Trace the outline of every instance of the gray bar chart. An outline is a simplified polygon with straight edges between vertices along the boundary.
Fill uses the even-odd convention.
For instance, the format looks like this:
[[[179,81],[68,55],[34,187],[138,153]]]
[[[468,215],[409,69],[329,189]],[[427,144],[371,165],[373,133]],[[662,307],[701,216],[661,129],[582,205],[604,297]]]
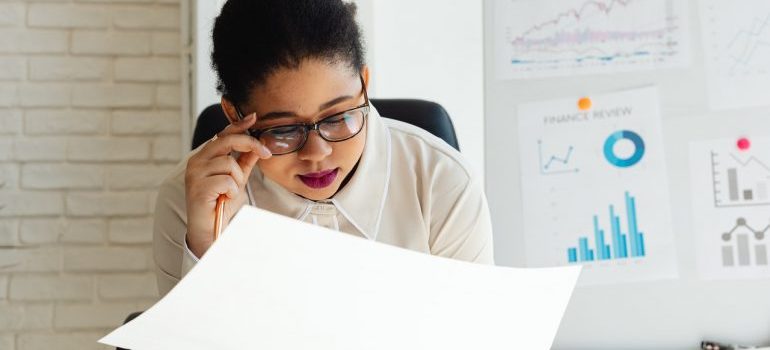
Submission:
[[[737,266],[768,266],[767,243],[766,235],[770,230],[770,224],[760,230],[755,229],[749,226],[745,218],[738,218],[735,225],[730,231],[723,234],[722,239],[725,243],[722,247],[722,265],[726,267]]]
[[[732,207],[766,205],[770,205],[770,196],[768,192],[768,187],[770,183],[770,166],[765,162],[751,155],[740,155],[729,152],[723,152],[711,151],[712,176],[715,207]]]

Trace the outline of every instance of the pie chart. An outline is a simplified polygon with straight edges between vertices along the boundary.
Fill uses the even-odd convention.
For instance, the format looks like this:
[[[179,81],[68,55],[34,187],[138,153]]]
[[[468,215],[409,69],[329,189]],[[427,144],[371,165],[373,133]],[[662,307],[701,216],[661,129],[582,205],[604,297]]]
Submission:
[[[643,140],[639,134],[629,130],[621,130],[613,133],[606,139],[603,148],[605,157],[609,163],[617,167],[624,168],[630,167],[638,163],[642,158],[645,152],[645,145]],[[634,151],[629,157],[624,158],[616,154],[615,146],[617,141],[628,140],[634,145]]]

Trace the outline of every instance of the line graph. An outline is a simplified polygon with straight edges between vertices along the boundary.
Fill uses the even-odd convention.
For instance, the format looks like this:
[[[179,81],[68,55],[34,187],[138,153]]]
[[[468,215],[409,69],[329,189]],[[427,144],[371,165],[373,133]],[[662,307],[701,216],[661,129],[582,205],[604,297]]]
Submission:
[[[711,150],[711,166],[714,201],[714,207],[738,207],[770,205],[770,168],[761,160],[754,155],[745,156],[744,159],[731,152],[723,152]],[[730,157],[724,157],[723,153],[727,153]]]
[[[702,14],[703,36],[708,72],[709,104],[713,109],[728,109],[769,105],[766,92],[770,89],[770,53],[770,2],[763,0],[742,0],[735,2],[715,0],[703,0],[704,10]]]
[[[760,62],[755,62],[756,58],[762,56],[762,51],[767,49],[770,53],[770,14],[762,18],[756,17],[751,22],[748,28],[740,29],[731,40],[727,43],[728,57],[734,62],[729,73],[733,75],[738,73],[739,68],[752,67],[757,63],[756,68],[750,68],[753,72],[758,68],[762,70],[762,73],[767,73],[766,61]]]
[[[570,161],[573,155],[574,147],[569,145],[564,155],[550,155],[546,161],[544,156],[542,140],[538,140],[538,156],[540,173],[544,175],[571,173],[579,172],[579,169],[571,164]]]
[[[610,13],[614,7],[619,5],[626,6],[632,0],[614,0],[607,3],[599,1],[588,1],[583,4],[577,9],[569,9],[566,11],[558,14],[555,18],[533,26],[529,29],[524,31],[520,36],[512,40],[512,44],[516,44],[524,41],[526,37],[549,26],[557,26],[562,20],[569,19],[579,20],[583,18],[589,9],[594,9],[599,12]]]
[[[737,163],[743,167],[747,167],[749,165],[753,163],[756,164],[767,171],[770,177],[770,167],[769,167],[764,163],[755,157],[753,156],[748,157],[745,161],[740,159],[739,157],[732,153],[730,153],[730,157],[736,161],[736,163]]]
[[[767,244],[764,239],[767,233],[770,229],[770,224],[761,230],[751,227],[745,218],[738,217],[735,224],[728,232],[723,233],[721,237],[723,242],[721,250],[722,265],[726,267],[737,266],[749,266],[753,265],[768,266]]]
[[[770,277],[770,260],[768,238],[770,231],[770,158],[770,137],[753,135],[748,143],[740,141],[749,140],[748,136],[737,141],[733,138],[710,139],[695,141],[690,144],[690,178],[693,227],[699,274],[705,279],[745,279]]]
[[[688,50],[686,42],[686,2],[671,0],[497,0],[495,19],[496,36],[495,43],[496,67],[501,78],[519,79],[580,74],[605,73],[676,66],[685,64],[688,60]]]

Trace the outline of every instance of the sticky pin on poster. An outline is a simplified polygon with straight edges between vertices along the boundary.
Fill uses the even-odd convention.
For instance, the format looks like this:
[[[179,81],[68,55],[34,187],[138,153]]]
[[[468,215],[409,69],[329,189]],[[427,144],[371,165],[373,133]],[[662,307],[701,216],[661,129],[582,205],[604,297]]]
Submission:
[[[750,149],[751,143],[749,139],[745,137],[742,137],[737,140],[736,144],[739,150],[744,151],[746,151]]]
[[[578,105],[579,110],[584,111],[589,111],[592,106],[592,102],[590,98],[586,97],[583,97],[578,100],[577,106]]]

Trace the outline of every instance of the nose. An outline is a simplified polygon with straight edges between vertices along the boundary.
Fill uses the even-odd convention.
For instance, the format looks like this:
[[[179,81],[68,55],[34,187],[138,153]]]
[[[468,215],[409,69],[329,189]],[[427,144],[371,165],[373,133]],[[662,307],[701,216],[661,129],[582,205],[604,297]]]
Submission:
[[[305,144],[298,152],[298,156],[301,160],[320,161],[329,156],[332,152],[332,146],[319,135],[317,131],[309,131],[308,138]]]

